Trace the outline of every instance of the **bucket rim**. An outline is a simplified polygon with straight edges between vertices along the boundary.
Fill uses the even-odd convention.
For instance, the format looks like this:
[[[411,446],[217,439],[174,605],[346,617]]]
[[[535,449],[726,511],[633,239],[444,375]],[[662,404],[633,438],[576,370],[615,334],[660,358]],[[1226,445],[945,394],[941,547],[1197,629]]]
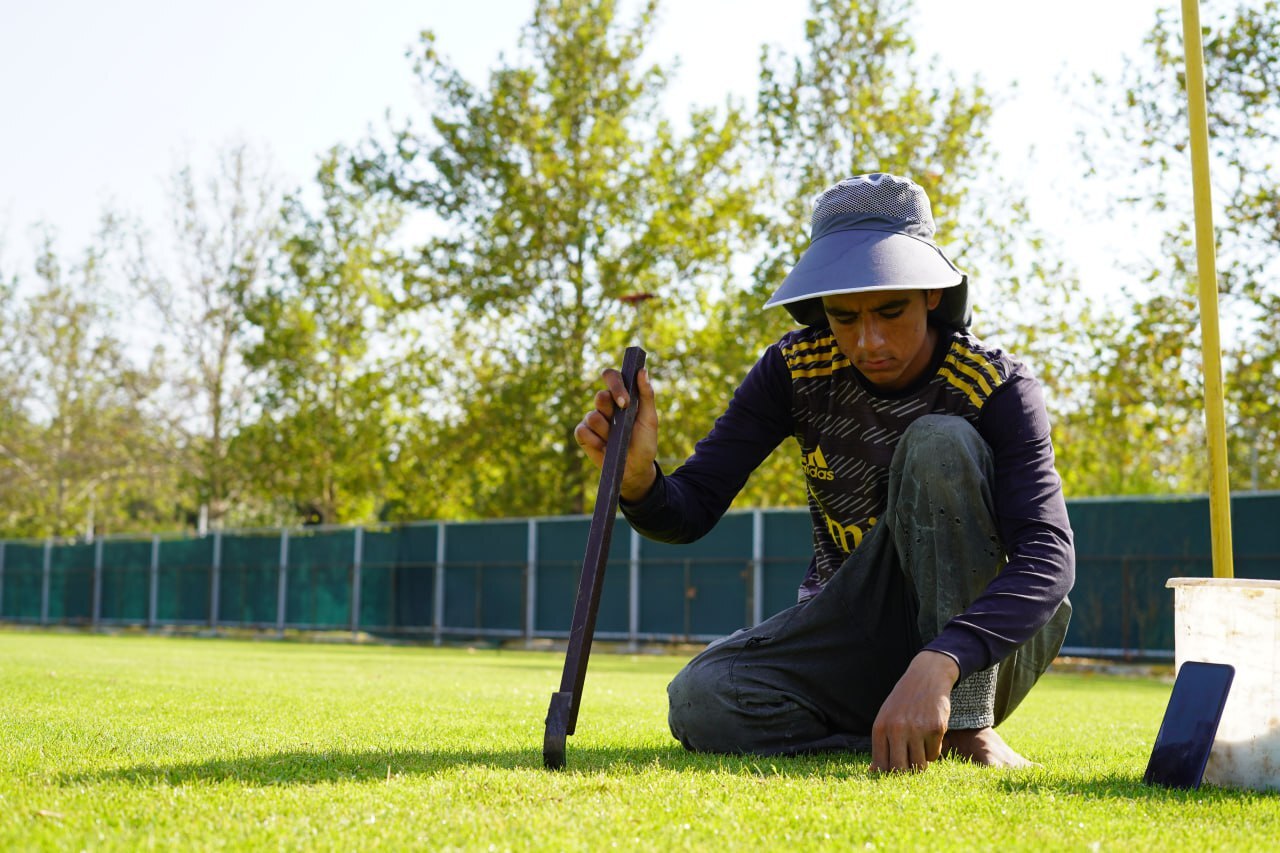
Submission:
[[[1193,587],[1222,587],[1280,589],[1280,580],[1266,579],[1226,578],[1179,577],[1167,579],[1166,588]]]

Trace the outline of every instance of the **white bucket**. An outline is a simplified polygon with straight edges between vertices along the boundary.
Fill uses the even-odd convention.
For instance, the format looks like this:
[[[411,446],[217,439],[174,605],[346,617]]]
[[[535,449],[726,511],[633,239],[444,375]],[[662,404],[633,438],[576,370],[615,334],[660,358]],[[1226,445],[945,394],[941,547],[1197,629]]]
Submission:
[[[1236,670],[1203,780],[1216,786],[1280,791],[1280,581],[1218,578],[1172,578],[1166,585],[1174,589],[1176,666],[1190,660],[1230,664]]]

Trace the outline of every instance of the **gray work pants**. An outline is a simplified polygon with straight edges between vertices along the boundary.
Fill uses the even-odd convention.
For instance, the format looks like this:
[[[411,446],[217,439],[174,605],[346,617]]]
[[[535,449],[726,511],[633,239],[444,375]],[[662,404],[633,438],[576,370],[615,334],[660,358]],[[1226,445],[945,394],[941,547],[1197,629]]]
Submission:
[[[886,511],[819,594],[760,623],[711,644],[680,672],[669,686],[671,732],[690,750],[727,753],[792,754],[832,750],[869,751],[871,727],[881,705],[918,651],[979,596],[1004,564],[990,495],[995,468],[991,449],[966,420],[953,416],[931,415],[920,418],[905,431],[891,463]],[[1055,657],[1065,634],[1071,606],[1065,601],[1048,625],[995,667],[971,674],[953,688],[950,728],[969,729],[999,724],[1017,706]]]

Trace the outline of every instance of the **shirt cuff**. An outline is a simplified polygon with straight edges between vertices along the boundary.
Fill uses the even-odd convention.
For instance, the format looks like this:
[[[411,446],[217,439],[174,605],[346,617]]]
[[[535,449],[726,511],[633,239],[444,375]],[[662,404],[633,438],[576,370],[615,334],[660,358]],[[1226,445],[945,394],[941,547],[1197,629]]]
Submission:
[[[990,665],[988,650],[981,640],[970,632],[962,628],[948,626],[932,641],[923,647],[927,650],[945,654],[955,660],[959,668],[961,679]]]

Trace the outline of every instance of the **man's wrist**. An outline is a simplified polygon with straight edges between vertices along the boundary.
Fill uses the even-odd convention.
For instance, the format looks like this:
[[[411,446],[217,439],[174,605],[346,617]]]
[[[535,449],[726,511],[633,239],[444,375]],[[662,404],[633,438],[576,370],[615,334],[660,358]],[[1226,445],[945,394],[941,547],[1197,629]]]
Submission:
[[[629,504],[637,504],[642,502],[650,495],[658,478],[656,466],[651,465],[648,470],[647,482],[643,477],[635,483],[624,482],[620,489],[620,496],[623,501]]]
[[[949,691],[960,678],[960,669],[956,660],[951,656],[945,653],[926,649],[918,653],[912,664],[923,669],[924,673],[941,685],[945,683],[945,688]]]

